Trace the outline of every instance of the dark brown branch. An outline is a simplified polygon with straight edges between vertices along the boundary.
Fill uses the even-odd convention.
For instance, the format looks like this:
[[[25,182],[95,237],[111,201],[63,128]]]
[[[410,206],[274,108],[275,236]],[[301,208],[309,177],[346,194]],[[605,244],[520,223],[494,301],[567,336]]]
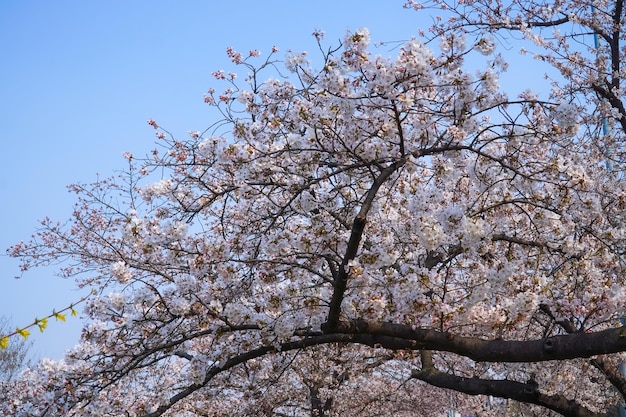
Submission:
[[[536,384],[532,381],[525,383],[506,380],[491,380],[476,378],[466,378],[441,372],[432,367],[412,372],[412,377],[438,387],[450,389],[471,395],[489,395],[503,398],[507,398],[526,403],[536,404],[550,409],[566,416],[577,417],[600,417],[600,415],[559,394],[553,395],[547,395],[540,392]]]
[[[608,363],[603,356],[599,356],[590,360],[591,364],[603,373],[611,384],[615,387],[625,401],[626,399],[626,379],[620,369],[613,364]],[[578,330],[570,320],[562,319],[564,320],[557,320],[552,313],[550,309],[547,305],[542,304],[539,309],[553,321],[564,329],[567,333],[576,333]]]
[[[379,189],[388,178],[402,166],[406,163],[406,158],[402,158],[391,164],[381,171],[370,188],[361,207],[359,212],[353,222],[350,236],[344,257],[338,271],[337,278],[334,283],[334,291],[330,303],[330,307],[327,322],[323,324],[322,329],[327,332],[332,331],[338,324],[341,311],[341,304],[347,287],[347,283],[349,272],[348,263],[356,257],[362,236],[367,220],[367,216],[373,202]]]
[[[491,239],[493,241],[503,241],[511,243],[514,243],[527,246],[540,247],[546,246],[544,244],[534,241],[506,235],[504,234],[494,234]]]
[[[394,114],[394,118],[397,127],[399,140],[399,145],[400,155],[403,156],[405,155],[405,146],[404,144],[405,140],[402,125],[401,115],[399,110],[396,104],[392,99],[392,103]]]
[[[567,17],[564,17],[559,19],[548,21],[543,21],[545,22],[540,21],[528,22],[528,26],[531,27],[552,27],[561,25],[569,22],[571,20]]]
[[[620,77],[619,73],[620,69],[621,53],[619,45],[621,37],[620,30],[622,26],[623,0],[617,0],[615,3],[615,8],[613,14],[613,29],[612,38],[610,44],[612,78],[611,85],[612,89],[620,89]]]
[[[460,336],[453,333],[437,331],[432,329],[414,328],[409,325],[390,323],[369,322],[364,320],[355,320],[348,323],[341,323],[336,331],[344,333],[365,334],[376,336],[386,336],[394,340],[411,341],[422,349],[451,352],[471,359],[478,362],[535,362],[581,358],[586,358],[596,355],[615,353],[626,351],[626,327],[613,328],[592,333],[582,332],[554,336],[542,339],[525,341],[496,339],[490,340],[473,337]]]
[[[623,104],[620,98],[618,97],[610,90],[597,84],[592,85],[592,87],[595,92],[602,98],[607,100],[612,107],[618,110],[621,116],[619,122],[621,125],[622,129],[626,134],[626,109]]]
[[[260,347],[238,355],[234,356],[227,360],[221,365],[212,367],[208,370],[202,383],[192,384],[186,387],[171,397],[166,403],[161,405],[153,412],[145,414],[141,417],[157,417],[163,415],[177,403],[206,386],[218,375],[250,360],[274,353],[306,348],[312,346],[333,343],[352,343],[366,345],[370,347],[382,347],[393,350],[417,350],[419,346],[415,342],[381,335],[353,334],[321,334],[313,336],[307,337],[300,340],[289,342],[285,342],[278,345],[269,345]]]

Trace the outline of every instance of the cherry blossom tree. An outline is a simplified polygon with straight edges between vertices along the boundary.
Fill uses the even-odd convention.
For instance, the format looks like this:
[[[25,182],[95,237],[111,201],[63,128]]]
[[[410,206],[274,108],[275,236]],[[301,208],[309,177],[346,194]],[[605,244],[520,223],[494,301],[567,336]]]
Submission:
[[[63,361],[44,361],[8,386],[0,411],[13,415],[136,415],[140,416],[285,415],[438,415],[451,406],[467,414],[599,416],[613,413],[626,396],[626,381],[618,368],[626,349],[624,252],[626,245],[623,141],[626,126],[620,81],[622,3],[618,2],[434,2],[427,4],[409,2],[406,6],[440,12],[432,29],[396,48],[396,56],[374,55],[366,28],[348,33],[339,48],[326,48],[321,31],[314,34],[320,45],[319,59],[290,51],[282,62],[277,47],[269,53],[228,51],[229,58],[248,75],[241,83],[234,73],[214,72],[226,89],[208,91],[204,100],[222,116],[210,129],[179,139],[150,119],[160,145],[145,159],[128,154],[128,171],[119,177],[70,187],[79,197],[70,222],[61,224],[46,219],[33,240],[15,245],[9,253],[22,259],[24,269],[64,260],[62,273],[92,291],[84,313],[89,319],[80,342]],[[507,66],[497,47],[506,32],[536,44],[536,58],[553,65],[560,75],[549,90],[509,97],[497,81]],[[469,60],[481,69],[467,70]]]

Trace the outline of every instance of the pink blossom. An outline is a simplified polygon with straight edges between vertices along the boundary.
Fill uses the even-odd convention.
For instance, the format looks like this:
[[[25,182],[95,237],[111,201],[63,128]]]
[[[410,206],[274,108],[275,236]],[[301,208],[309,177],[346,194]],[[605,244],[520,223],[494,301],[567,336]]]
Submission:
[[[231,47],[228,47],[226,51],[228,55],[232,62],[236,64],[240,64],[243,62],[242,58],[242,54],[233,50]]]

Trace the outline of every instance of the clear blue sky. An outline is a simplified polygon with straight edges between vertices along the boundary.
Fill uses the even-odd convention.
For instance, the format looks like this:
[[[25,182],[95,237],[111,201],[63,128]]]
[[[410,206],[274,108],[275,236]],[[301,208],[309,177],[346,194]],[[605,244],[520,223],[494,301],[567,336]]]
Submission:
[[[307,50],[315,57],[315,43],[310,35],[315,28],[325,30],[327,42],[337,43],[349,28],[369,27],[374,41],[392,41],[408,39],[431,22],[427,17],[402,8],[403,0],[333,0],[304,1],[280,0],[254,1],[171,1],[151,0],[51,1],[3,0],[0,5],[0,138],[5,157],[0,167],[0,245],[2,249],[29,237],[43,216],[62,221],[69,217],[74,199],[64,188],[68,183],[93,181],[98,173],[105,177],[124,167],[123,151],[146,154],[154,144],[154,132],[145,122],[151,117],[179,137],[185,136],[187,131],[203,130],[214,121],[202,96],[209,87],[219,85],[210,75],[213,70],[230,68],[224,49],[229,46],[244,52],[255,48],[267,53],[274,44],[282,50]],[[80,298],[72,282],[54,277],[54,269],[28,271],[19,281],[12,278],[19,273],[16,260],[0,255],[0,315],[9,316],[15,325],[24,325]],[[52,322],[44,334],[33,331],[34,353],[59,359],[78,339],[82,320],[71,318],[65,324]],[[389,48],[381,48],[380,53],[397,53]]]

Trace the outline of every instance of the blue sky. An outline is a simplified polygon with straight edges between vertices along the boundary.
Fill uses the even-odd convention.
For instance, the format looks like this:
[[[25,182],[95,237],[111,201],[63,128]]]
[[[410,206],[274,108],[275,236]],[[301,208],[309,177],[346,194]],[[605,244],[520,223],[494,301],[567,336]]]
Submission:
[[[3,0],[0,5],[0,138],[5,157],[0,167],[0,249],[28,239],[44,216],[63,221],[71,214],[74,197],[64,189],[70,183],[95,181],[97,174],[107,177],[124,168],[123,151],[141,155],[148,153],[155,141],[154,132],[146,122],[150,117],[180,138],[190,131],[202,131],[216,121],[202,95],[212,86],[222,87],[210,76],[212,71],[231,68],[224,51],[229,46],[243,52],[258,49],[267,54],[275,44],[284,54],[288,49],[309,51],[314,59],[316,46],[311,33],[316,29],[325,30],[327,43],[336,45],[348,29],[369,28],[374,41],[390,42],[408,39],[431,23],[430,17],[402,8],[403,0],[354,0],[302,2],[284,0],[215,2],[211,1],[66,1]],[[0,255],[0,315],[9,316],[16,326],[22,326],[78,300],[81,296],[72,282],[54,277],[54,268],[28,271],[19,281],[12,278],[19,274],[18,261]],[[73,317],[66,323],[51,323],[43,334],[33,331],[34,355],[58,358],[78,340],[82,320]],[[520,91],[528,87],[528,67],[512,67],[504,82]],[[382,54],[397,54],[390,45],[377,50]],[[542,70],[534,70],[539,79]]]
[[[420,26],[417,13],[402,8],[402,0],[370,1],[354,0],[302,2],[290,1],[254,1],[232,0],[228,2],[200,1],[34,1],[4,0],[0,5],[0,138],[5,157],[0,167],[0,245],[2,249],[29,237],[36,229],[38,220],[46,216],[63,221],[70,215],[75,198],[64,189],[69,183],[94,181],[97,174],[106,177],[124,168],[123,151],[147,154],[155,141],[154,132],[145,121],[151,117],[179,137],[188,131],[203,130],[215,121],[202,96],[209,87],[218,85],[210,75],[212,71],[230,67],[224,51],[229,46],[245,52],[253,48],[268,52],[274,44],[283,52],[288,49],[315,52],[314,40],[310,35],[314,29],[325,29],[328,42],[337,42],[347,29],[370,28],[373,40],[395,41],[411,38]],[[54,268],[29,271],[18,280],[12,278],[19,274],[17,261],[0,255],[0,315],[9,316],[16,326],[24,325],[57,309],[63,308],[80,298],[72,282],[54,277]],[[82,320],[73,317],[66,323],[51,323],[43,335],[33,330],[34,354],[58,358],[78,340]]]

